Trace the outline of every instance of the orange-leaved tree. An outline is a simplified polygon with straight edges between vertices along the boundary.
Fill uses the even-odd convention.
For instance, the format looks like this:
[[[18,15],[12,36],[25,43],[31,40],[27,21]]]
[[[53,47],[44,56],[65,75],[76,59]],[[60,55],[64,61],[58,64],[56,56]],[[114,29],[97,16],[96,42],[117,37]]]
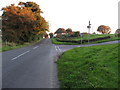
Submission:
[[[29,2],[23,3],[25,2],[20,2],[19,5],[22,5],[30,9],[31,9],[32,12],[34,12],[36,20],[36,24],[35,22],[36,25],[34,29],[36,32],[36,34],[40,34],[42,31],[42,33],[48,31],[49,31],[49,25],[47,21],[41,16],[41,13],[43,13],[39,7],[39,5],[34,2]]]
[[[62,35],[62,34],[66,33],[66,30],[63,28],[58,28],[55,33],[56,34]]]
[[[13,4],[11,4],[11,5],[4,8],[3,9],[4,13],[3,11],[2,20],[3,26],[2,30],[3,34],[3,40],[6,40],[10,42],[18,42],[18,40],[26,41],[27,39],[28,37],[29,39],[28,34],[30,34],[31,33],[33,29],[35,24],[34,24],[36,20],[35,16],[34,18],[34,13],[28,8],[24,7],[20,7],[16,6]],[[11,40],[10,38],[11,36]]]
[[[103,34],[109,34],[111,32],[111,28],[109,26],[101,25],[100,25],[97,30],[99,32]]]
[[[46,32],[49,28],[48,22],[39,14],[42,13],[41,9],[40,9],[38,4],[37,6],[37,4],[33,2],[29,2],[25,3],[20,2],[18,7],[13,4],[9,5],[11,6],[5,6],[7,7],[3,8],[3,16],[2,14],[3,24],[2,30],[3,34],[3,41],[16,42],[16,43],[21,42],[28,42],[34,40],[35,37],[39,35],[39,36],[41,35],[40,32]]]

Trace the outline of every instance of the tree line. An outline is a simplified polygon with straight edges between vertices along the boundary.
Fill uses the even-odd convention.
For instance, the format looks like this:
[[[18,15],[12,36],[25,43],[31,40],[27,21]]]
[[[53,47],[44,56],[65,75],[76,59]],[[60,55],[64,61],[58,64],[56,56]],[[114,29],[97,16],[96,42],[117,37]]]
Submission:
[[[73,29],[69,28],[65,30],[64,28],[58,28],[55,32],[54,34],[57,34],[56,38],[57,37],[65,36],[70,37],[79,37],[80,35],[80,31],[73,31],[71,30]],[[111,28],[109,26],[101,25],[100,25],[97,30],[99,32],[103,34],[110,34],[111,32]],[[82,34],[89,34],[87,32],[83,32]],[[92,34],[97,34],[95,32]]]
[[[3,23],[2,30],[2,40],[4,41],[18,43],[30,42],[33,41],[38,40],[43,37],[46,33],[46,31],[49,31],[49,26],[48,22],[40,15],[43,13],[39,6],[39,5],[34,2],[18,2],[20,3],[16,6],[13,4],[12,4],[9,6],[4,7],[2,10],[3,10],[2,19],[2,25]]]

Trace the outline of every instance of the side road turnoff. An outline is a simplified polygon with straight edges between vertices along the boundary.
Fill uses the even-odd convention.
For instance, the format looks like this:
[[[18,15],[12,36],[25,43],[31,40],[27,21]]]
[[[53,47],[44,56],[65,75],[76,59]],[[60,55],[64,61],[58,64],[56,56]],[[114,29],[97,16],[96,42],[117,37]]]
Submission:
[[[97,44],[81,45],[56,45],[52,44],[50,39],[45,39],[35,45],[21,48],[9,51],[7,51],[2,53],[2,87],[5,88],[58,88],[59,86],[59,82],[57,76],[57,68],[55,63],[54,63],[56,60],[58,55],[70,49],[77,47],[85,47],[97,45],[110,44],[114,43],[118,43],[120,41],[114,41]]]

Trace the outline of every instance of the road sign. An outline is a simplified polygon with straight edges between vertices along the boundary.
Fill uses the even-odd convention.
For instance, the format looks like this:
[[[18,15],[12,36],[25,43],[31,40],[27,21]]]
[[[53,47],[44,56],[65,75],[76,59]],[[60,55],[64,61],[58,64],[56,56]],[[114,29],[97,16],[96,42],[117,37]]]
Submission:
[[[91,26],[87,26],[87,28],[91,28]]]
[[[89,44],[90,36],[90,31],[91,25],[89,20],[89,26],[87,26],[88,30],[88,42]]]

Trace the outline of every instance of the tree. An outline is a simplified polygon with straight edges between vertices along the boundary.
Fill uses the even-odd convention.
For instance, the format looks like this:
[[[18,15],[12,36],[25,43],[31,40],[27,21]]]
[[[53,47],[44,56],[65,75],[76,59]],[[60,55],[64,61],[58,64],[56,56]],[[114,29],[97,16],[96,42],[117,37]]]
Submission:
[[[94,31],[93,34],[96,34]]]
[[[66,30],[64,28],[60,28],[54,33],[56,34],[63,35],[61,34],[66,33]]]
[[[43,13],[39,6],[39,5],[34,2],[25,2],[27,3],[23,2],[19,2],[19,4],[17,5],[19,5],[30,8],[32,11],[33,12],[35,12],[37,14]]]
[[[11,5],[4,8],[3,9],[3,13],[2,17],[3,17],[2,23],[3,23],[2,29],[3,35],[3,40],[6,41],[6,40],[12,42],[16,42],[16,43],[20,41],[27,42],[32,41],[37,37],[41,35],[41,33],[48,31],[49,31],[49,26],[48,22],[39,14],[43,13],[37,4],[33,2],[29,2],[23,3],[25,2],[20,2],[19,5],[21,6],[16,6],[13,4],[11,4]],[[11,35],[15,35],[13,36],[17,38],[12,38],[11,36]],[[11,37],[11,38],[7,38],[10,37]]]
[[[67,28],[69,29],[66,29],[66,31],[68,34],[72,33],[72,29],[71,28]]]
[[[100,25],[97,30],[99,32],[103,34],[108,34],[112,31],[111,30],[109,26],[101,25]]]
[[[45,31],[44,36],[46,38],[48,38],[48,35]]]
[[[50,38],[52,38],[53,37],[53,33],[49,33]]]
[[[20,40],[27,41],[27,38],[29,38],[28,35],[29,34],[31,33],[35,25],[36,17],[35,19],[34,14],[29,8],[23,7],[14,6],[14,4],[10,4],[12,5],[4,8],[3,7],[3,12],[4,10],[2,17],[3,17],[2,20],[3,25],[2,28],[3,36],[3,40],[6,40],[12,42],[18,42]],[[11,37],[12,34],[14,37],[17,37],[12,39],[7,37]]]
[[[47,21],[41,16],[41,13],[43,13],[39,7],[39,5],[33,2],[29,2],[23,3],[25,2],[20,2],[19,5],[23,5],[28,8],[33,12],[34,12],[36,19],[36,24],[35,22],[36,26],[34,29],[35,31],[36,29],[36,34],[40,34],[42,30],[42,32],[50,31],[49,30],[49,25]]]
[[[115,32],[115,34],[120,34],[120,29],[117,29]]]
[[[80,32],[79,31],[75,31],[77,32],[74,32],[74,37],[79,37],[80,36]]]
[[[120,37],[120,29],[118,29],[115,31],[115,35],[119,37]]]

